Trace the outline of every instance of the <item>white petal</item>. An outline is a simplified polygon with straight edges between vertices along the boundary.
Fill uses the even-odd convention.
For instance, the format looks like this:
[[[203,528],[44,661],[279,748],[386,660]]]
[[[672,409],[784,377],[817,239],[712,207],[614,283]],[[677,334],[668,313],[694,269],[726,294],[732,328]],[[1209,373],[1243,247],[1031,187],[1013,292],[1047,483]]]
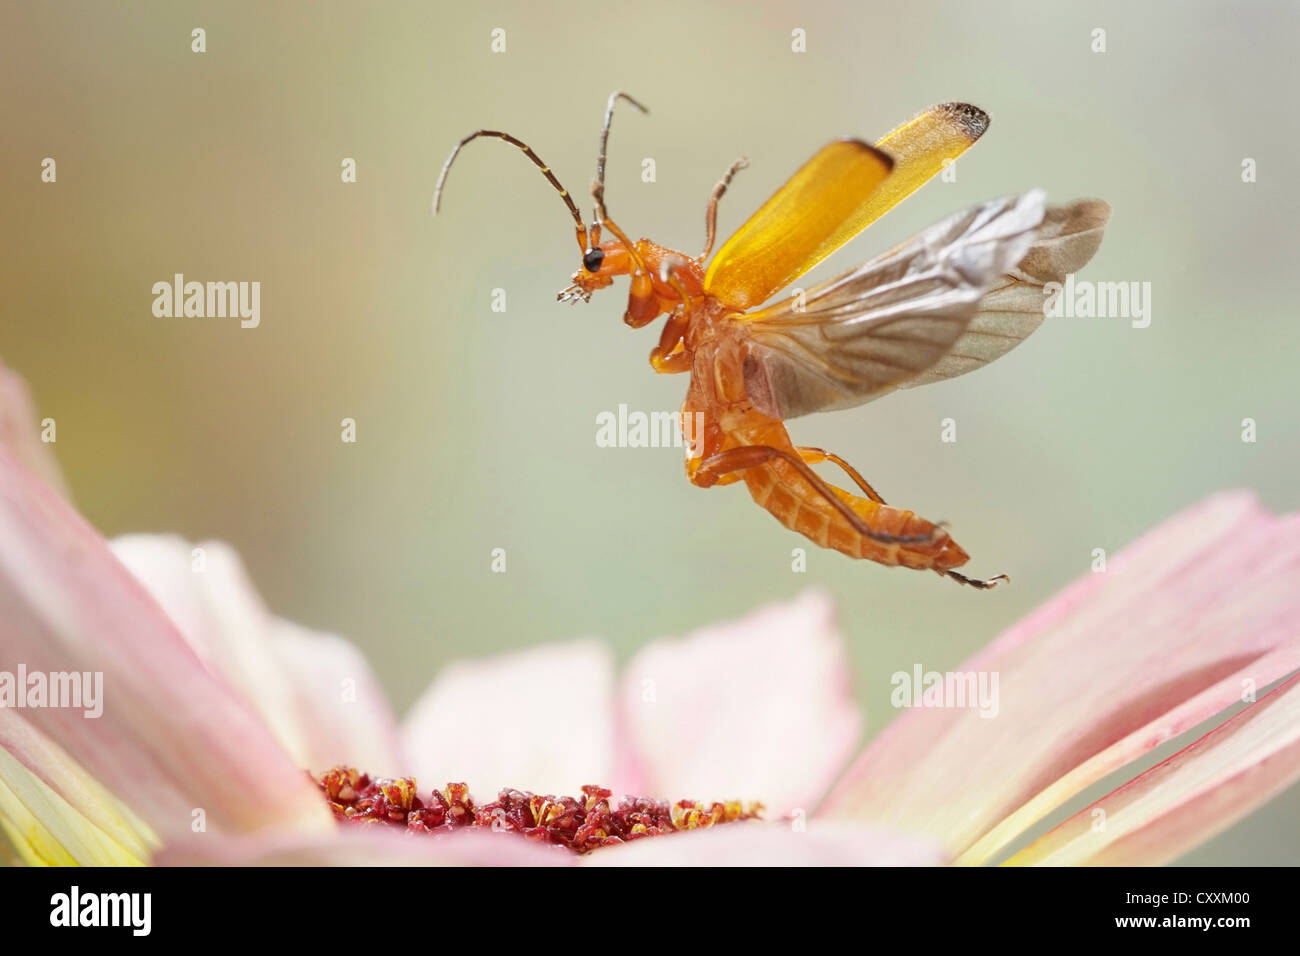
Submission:
[[[584,784],[600,784],[612,778],[614,739],[612,712],[613,663],[608,649],[596,641],[576,641],[478,660],[456,662],[443,670],[410,712],[402,728],[403,749],[416,780],[426,787],[440,787],[449,782],[466,782],[478,801],[488,801],[504,786],[545,794],[575,795]]]
[[[165,849],[155,859],[159,866],[323,866],[344,867],[507,866],[565,866],[574,864],[577,858],[564,847],[540,845],[513,834],[494,833],[489,830],[465,829],[443,835],[414,835],[384,827],[341,826],[331,834],[275,832],[243,837],[215,837],[209,840],[196,840],[183,847]]]
[[[316,773],[344,763],[382,774],[401,774],[395,718],[378,682],[361,652],[343,638],[311,631],[268,614],[234,550],[222,543],[209,541],[194,546],[177,536],[129,535],[111,542],[115,553],[157,599],[208,667],[228,680],[260,714],[298,764]]]
[[[656,642],[638,653],[626,670],[621,697],[622,724],[641,763],[619,782],[621,789],[662,799],[758,800],[775,816],[798,808],[810,811],[842,768],[858,743],[862,721],[852,691],[846,654],[836,626],[831,601],[820,592],[808,592],[789,603],[769,605],[740,620],[701,629],[684,639]]]
[[[162,606],[209,669],[227,679],[258,712],[287,751],[305,768],[308,755],[307,736],[301,725],[289,675],[272,648],[273,623],[233,549],[223,543],[210,541],[194,545],[177,536],[136,534],[120,537],[110,543],[114,553]]]
[[[937,865],[944,856],[939,846],[920,839],[860,825],[812,821],[804,831],[795,831],[787,824],[769,824],[758,822],[739,822],[663,836],[638,839],[621,846],[601,848],[582,858],[585,866],[645,866],[668,867],[699,866],[924,866]]]
[[[338,637],[313,632],[285,620],[273,621],[272,649],[287,674],[296,705],[305,750],[299,755],[306,768],[316,773],[344,764],[383,776],[405,775],[396,721],[384,693],[363,655],[350,643]]]

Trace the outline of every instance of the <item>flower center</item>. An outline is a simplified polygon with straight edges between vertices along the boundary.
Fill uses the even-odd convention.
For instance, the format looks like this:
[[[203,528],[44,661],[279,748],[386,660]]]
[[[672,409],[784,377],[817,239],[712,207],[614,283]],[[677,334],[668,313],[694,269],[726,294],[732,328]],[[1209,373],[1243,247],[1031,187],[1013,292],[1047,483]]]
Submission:
[[[620,844],[631,840],[762,817],[763,804],[735,801],[706,803],[684,800],[673,803],[646,798],[622,797],[616,807],[609,802],[613,791],[592,785],[583,786],[581,798],[544,795],[503,788],[492,802],[476,806],[465,783],[449,783],[444,789],[432,791],[429,800],[418,795],[414,777],[376,778],[348,767],[336,767],[315,778],[337,820],[344,824],[389,825],[417,833],[436,834],[466,827],[492,828],[583,854],[599,847]]]

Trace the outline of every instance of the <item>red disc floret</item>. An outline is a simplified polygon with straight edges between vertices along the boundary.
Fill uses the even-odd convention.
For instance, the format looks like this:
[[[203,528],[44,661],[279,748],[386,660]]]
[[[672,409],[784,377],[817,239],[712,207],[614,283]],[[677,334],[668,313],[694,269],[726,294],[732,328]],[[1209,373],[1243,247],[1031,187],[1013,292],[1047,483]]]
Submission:
[[[336,818],[343,824],[392,826],[414,833],[435,835],[468,827],[486,828],[561,847],[582,854],[602,846],[617,845],[631,840],[762,817],[763,804],[736,801],[704,803],[684,799],[675,803],[639,797],[623,797],[611,804],[612,790],[590,785],[581,788],[582,797],[542,795],[515,789],[502,789],[493,802],[476,806],[465,783],[450,783],[425,798],[419,795],[414,777],[377,778],[348,767],[336,767],[315,778]]]

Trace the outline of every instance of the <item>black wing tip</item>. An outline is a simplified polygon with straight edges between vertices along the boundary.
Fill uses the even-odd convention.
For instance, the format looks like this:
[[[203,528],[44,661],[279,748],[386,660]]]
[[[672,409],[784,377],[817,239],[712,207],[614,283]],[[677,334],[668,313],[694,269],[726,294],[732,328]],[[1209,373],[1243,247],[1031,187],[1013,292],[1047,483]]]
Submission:
[[[961,102],[945,102],[935,106],[931,110],[943,113],[953,120],[962,131],[972,142],[980,138],[987,129],[991,121],[989,114],[982,109],[972,104]]]

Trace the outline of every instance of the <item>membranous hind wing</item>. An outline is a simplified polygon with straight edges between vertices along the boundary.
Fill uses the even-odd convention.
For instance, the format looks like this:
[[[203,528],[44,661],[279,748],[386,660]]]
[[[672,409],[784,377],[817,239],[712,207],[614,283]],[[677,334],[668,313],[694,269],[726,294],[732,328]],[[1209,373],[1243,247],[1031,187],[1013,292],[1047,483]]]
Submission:
[[[1099,247],[1112,209],[1103,200],[1087,199],[1060,206],[1048,206],[1034,242],[1021,262],[1006,275],[1000,278],[980,302],[975,316],[949,351],[927,370],[901,383],[898,387],[914,387],[952,378],[980,368],[1011,350],[1038,328],[1044,319],[1047,300],[1045,286],[1049,283],[1064,283],[1067,275],[1076,272],[1089,262]]]
[[[1040,190],[993,200],[950,216],[887,253],[804,294],[742,317],[750,342],[744,370],[747,394],[757,409],[773,418],[788,419],[817,411],[843,408],[864,403],[932,369],[959,341],[976,315],[983,297],[1029,255],[1045,212],[1045,194]]]

